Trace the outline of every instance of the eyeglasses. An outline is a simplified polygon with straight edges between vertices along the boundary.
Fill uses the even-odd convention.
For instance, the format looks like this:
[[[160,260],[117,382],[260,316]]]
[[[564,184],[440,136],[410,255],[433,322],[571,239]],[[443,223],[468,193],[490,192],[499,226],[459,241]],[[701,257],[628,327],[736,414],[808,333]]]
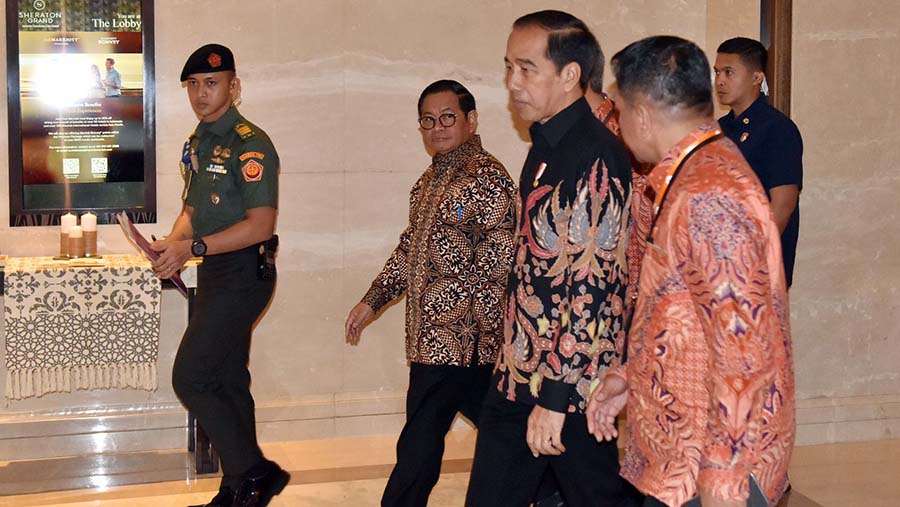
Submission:
[[[456,124],[457,115],[453,113],[444,113],[437,118],[430,116],[424,116],[419,118],[418,122],[422,129],[427,130],[433,129],[439,121],[442,126],[449,128]]]

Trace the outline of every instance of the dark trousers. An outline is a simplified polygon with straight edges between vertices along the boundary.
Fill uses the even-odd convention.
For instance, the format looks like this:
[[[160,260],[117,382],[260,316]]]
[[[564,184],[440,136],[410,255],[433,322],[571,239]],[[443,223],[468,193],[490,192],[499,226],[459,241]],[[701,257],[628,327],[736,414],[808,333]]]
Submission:
[[[481,416],[474,460],[465,506],[470,507],[524,507],[529,505],[548,468],[553,471],[562,495],[570,507],[613,506],[628,505],[625,481],[619,475],[618,452],[615,441],[598,443],[587,431],[586,420],[584,414],[567,414],[562,433],[562,442],[566,449],[562,455],[533,457],[526,441],[527,420],[534,406],[511,402],[492,390],[488,395]]]
[[[193,413],[208,435],[213,446],[220,456],[224,476],[223,485],[234,486],[241,474],[263,459],[257,442],[255,426],[254,401],[250,392],[250,374],[247,368],[252,328],[272,297],[274,281],[258,281],[256,273],[257,250],[253,249],[206,257],[198,270],[198,289],[193,313],[178,350],[173,367],[173,387],[181,402]]]
[[[464,367],[411,363],[406,404],[406,423],[397,441],[397,462],[390,476],[381,501],[382,507],[423,507],[427,505],[429,494],[439,479],[446,435],[457,413],[461,413],[477,426],[483,402],[491,377],[492,366]]]

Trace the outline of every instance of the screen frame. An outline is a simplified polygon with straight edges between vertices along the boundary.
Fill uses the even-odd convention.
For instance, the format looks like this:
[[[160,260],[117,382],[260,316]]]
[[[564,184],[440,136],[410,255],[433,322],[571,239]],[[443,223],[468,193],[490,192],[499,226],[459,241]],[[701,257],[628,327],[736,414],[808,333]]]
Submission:
[[[115,213],[124,210],[134,223],[155,223],[157,219],[156,158],[156,132],[155,45],[154,0],[141,0],[141,29],[144,78],[143,98],[144,116],[143,130],[144,158],[144,205],[126,208],[111,208],[86,206],[71,209],[55,208],[24,208],[22,129],[22,114],[20,98],[19,0],[6,0],[7,94],[8,118],[8,139],[10,226],[45,226],[58,225],[62,215],[70,211],[80,213],[90,211],[97,215],[98,223],[104,224],[115,223]]]

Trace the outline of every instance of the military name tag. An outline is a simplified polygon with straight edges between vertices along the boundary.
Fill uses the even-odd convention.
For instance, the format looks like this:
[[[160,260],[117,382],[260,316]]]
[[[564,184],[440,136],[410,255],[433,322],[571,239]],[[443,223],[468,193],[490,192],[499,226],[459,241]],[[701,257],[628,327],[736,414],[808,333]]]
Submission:
[[[227,174],[227,170],[224,165],[216,164],[210,164],[205,171],[220,174]]]

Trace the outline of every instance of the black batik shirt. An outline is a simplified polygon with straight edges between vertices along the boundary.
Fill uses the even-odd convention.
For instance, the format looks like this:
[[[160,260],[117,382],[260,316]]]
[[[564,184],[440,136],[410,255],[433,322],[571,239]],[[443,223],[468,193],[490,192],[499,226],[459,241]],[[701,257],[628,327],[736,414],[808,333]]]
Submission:
[[[627,275],[625,241],[631,180],[631,162],[621,142],[594,117],[586,101],[581,98],[543,124],[534,124],[530,130],[533,144],[521,173],[519,196],[520,200],[514,258],[504,299],[504,341],[497,364],[496,387],[511,401],[534,404],[559,412],[583,413],[591,391],[615,355],[617,341],[624,339],[623,320]]]

